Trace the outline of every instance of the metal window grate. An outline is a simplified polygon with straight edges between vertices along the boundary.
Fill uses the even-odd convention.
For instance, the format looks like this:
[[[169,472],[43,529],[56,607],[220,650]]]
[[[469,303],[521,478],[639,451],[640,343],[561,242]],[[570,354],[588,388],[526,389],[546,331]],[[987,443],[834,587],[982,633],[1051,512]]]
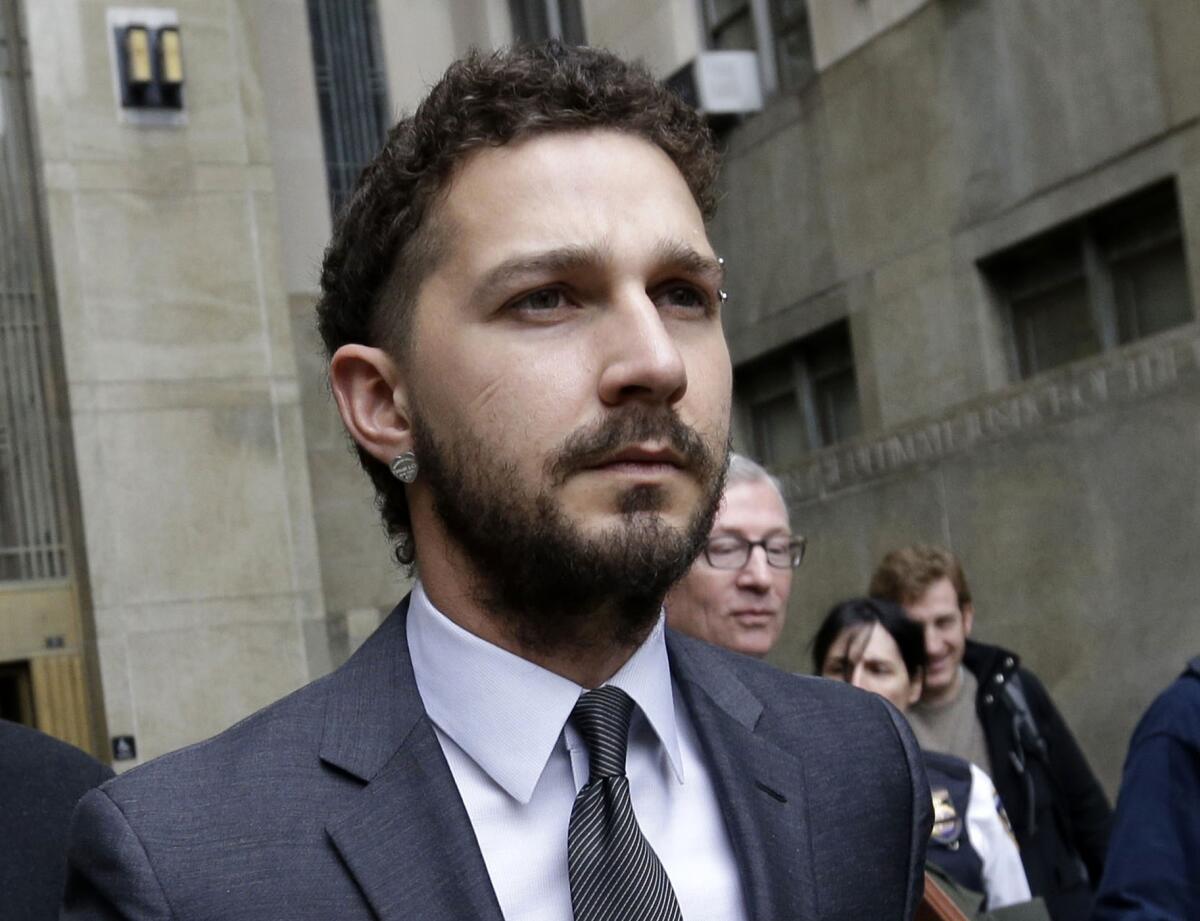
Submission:
[[[63,508],[63,462],[54,407],[51,370],[49,299],[45,282],[46,263],[38,211],[36,172],[26,93],[29,78],[26,49],[14,0],[0,0],[0,582],[63,579],[68,573]]]
[[[307,0],[317,94],[332,213],[336,216],[349,197],[360,172],[382,146],[390,121],[382,54],[379,41],[374,0]]]

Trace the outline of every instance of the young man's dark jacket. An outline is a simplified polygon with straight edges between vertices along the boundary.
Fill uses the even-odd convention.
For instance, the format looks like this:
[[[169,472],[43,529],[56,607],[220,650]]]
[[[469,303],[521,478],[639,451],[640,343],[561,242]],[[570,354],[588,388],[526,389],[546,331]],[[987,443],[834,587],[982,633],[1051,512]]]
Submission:
[[[1020,665],[1017,655],[1000,648],[968,640],[963,665],[974,674],[980,684],[975,707],[986,737],[994,782],[1014,830],[1033,895],[1043,895],[1054,921],[1086,921],[1090,914],[1093,890],[1102,873],[1112,820],[1111,806],[1067,725],[1039,680]]]

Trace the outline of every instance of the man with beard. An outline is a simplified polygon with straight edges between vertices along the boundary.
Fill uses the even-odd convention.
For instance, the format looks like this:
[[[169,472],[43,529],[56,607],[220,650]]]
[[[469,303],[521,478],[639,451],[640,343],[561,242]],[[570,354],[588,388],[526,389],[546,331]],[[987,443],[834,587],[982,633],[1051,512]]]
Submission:
[[[400,122],[361,179],[325,257],[320,318],[338,410],[376,487],[400,562],[418,565],[415,590],[343,668],[209,741],[141,767],[83,801],[76,815],[65,918],[336,918],[624,921],[908,918],[918,896],[930,797],[904,720],[879,701],[835,684],[799,679],[664,630],[661,599],[703,546],[720,496],[728,442],[731,370],[720,322],[722,270],[703,228],[714,202],[715,155],[701,119],[642,70],[596,50],[549,45],[468,57],[452,66],[412,117]]]

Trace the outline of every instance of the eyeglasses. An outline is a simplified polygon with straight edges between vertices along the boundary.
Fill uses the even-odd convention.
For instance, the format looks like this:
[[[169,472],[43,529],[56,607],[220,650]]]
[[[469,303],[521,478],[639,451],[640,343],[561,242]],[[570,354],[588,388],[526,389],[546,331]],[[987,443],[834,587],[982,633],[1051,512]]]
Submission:
[[[773,536],[760,541],[749,541],[735,535],[723,535],[709,539],[704,549],[704,556],[709,565],[719,570],[739,570],[747,564],[755,547],[763,547],[768,566],[779,569],[797,568],[803,560],[807,541],[803,536]]]

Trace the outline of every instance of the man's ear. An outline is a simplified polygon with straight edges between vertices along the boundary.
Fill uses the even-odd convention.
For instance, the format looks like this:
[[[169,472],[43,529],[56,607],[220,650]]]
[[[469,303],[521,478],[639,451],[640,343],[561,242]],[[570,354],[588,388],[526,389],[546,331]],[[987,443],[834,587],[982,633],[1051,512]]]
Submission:
[[[338,348],[330,362],[330,385],[345,427],[357,444],[382,463],[389,464],[396,455],[412,449],[412,430],[408,404],[408,391],[396,362],[384,350],[359,344],[349,344]]]
[[[972,603],[968,602],[960,606],[963,622],[964,635],[969,636],[973,626],[973,607]]]

